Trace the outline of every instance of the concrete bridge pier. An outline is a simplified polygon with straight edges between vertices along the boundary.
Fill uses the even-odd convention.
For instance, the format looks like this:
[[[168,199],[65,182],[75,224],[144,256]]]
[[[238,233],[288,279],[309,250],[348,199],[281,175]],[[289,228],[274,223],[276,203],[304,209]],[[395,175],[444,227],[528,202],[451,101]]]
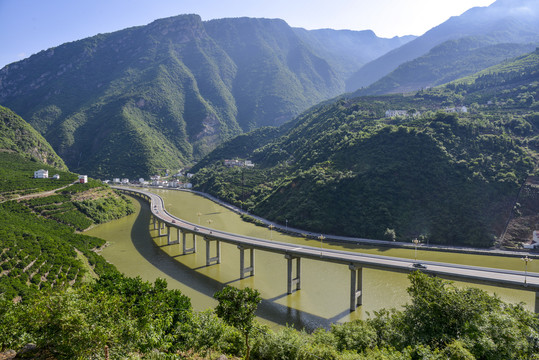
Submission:
[[[181,240],[181,229],[179,228],[177,228],[177,243],[180,244]]]
[[[287,260],[287,294],[292,294],[292,289],[294,285],[297,292],[301,288],[300,284],[301,258],[299,257],[295,257],[291,255],[284,255]],[[293,278],[293,263],[294,259],[296,262],[296,277]]]
[[[204,237],[204,241],[206,242],[206,266],[210,266],[212,263],[219,264],[221,263],[221,245],[219,240],[214,240],[211,239],[207,237]],[[216,256],[212,257],[211,256],[211,241],[215,241],[216,245]]]
[[[157,228],[157,219],[154,215],[153,217],[153,229],[156,230]]]
[[[158,236],[162,236],[162,224],[163,224],[165,223],[161,223],[159,220],[158,222]]]
[[[193,245],[191,248],[187,248],[186,239],[186,234],[184,231],[183,236],[183,252],[184,256],[186,254],[196,253],[197,248],[196,243],[196,235],[197,234],[193,233]]]
[[[166,226],[167,230],[167,245],[170,245],[171,243],[171,226],[166,225],[168,226]]]
[[[362,267],[354,264],[349,264],[349,268],[351,272],[351,276],[350,299],[350,312],[355,311],[358,306],[362,305]]]
[[[254,258],[254,249],[252,248],[246,248],[243,246],[239,245],[237,246],[240,251],[240,279],[244,279],[245,277],[248,272],[250,276],[254,276],[255,272],[254,263],[255,265]],[[249,267],[245,267],[245,255],[244,251],[247,250],[245,249],[250,250],[250,265]]]

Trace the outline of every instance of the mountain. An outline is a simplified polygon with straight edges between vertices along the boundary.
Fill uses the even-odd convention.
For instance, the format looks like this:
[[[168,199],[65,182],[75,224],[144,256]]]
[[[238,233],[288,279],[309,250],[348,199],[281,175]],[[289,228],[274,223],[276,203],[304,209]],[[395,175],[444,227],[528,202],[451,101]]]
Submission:
[[[436,46],[426,54],[403,64],[389,74],[367,87],[360,89],[354,93],[355,96],[410,92],[443,84],[478,72],[489,67],[534,50],[536,46],[532,44],[496,44],[492,45],[473,38],[462,38],[455,40],[450,40]]]
[[[19,116],[9,109],[4,107],[0,106],[0,152],[5,152],[16,153],[26,158],[46,164],[61,170],[68,170],[62,159],[58,156],[47,141],[33,128]]]
[[[271,135],[260,131],[244,135],[220,146],[193,170],[195,188],[212,194],[244,208],[253,213],[283,224],[315,232],[381,239],[394,231],[398,240],[409,241],[416,237],[435,243],[456,245],[491,246],[503,231],[519,194],[529,175],[538,175],[539,145],[539,104],[536,100],[539,89],[539,50],[487,70],[477,75],[441,87],[420,91],[416,94],[343,98],[314,107]],[[248,159],[255,163],[255,168],[228,168],[222,161],[233,157]],[[535,187],[522,192],[530,195],[526,203],[538,207],[539,192]],[[248,137],[263,138],[262,145],[257,147]],[[403,110],[400,116],[385,115],[388,110]]]
[[[530,43],[539,44],[539,3],[535,0],[499,0],[487,7],[477,7],[469,10],[457,17],[452,17],[445,22],[427,32],[423,35],[365,65],[349,78],[346,85],[347,91],[354,91],[362,87],[368,86],[394,70],[400,65],[426,54],[434,47],[449,40],[454,40],[466,37],[473,37],[492,44],[513,43],[525,44]]]
[[[338,74],[342,74],[343,81],[346,81],[360,67],[394,49],[399,47],[417,37],[411,35],[399,37],[394,37],[389,39],[377,37],[374,32],[370,30],[358,31],[325,29],[311,30],[307,30],[295,27],[294,32],[320,56],[328,61],[332,68],[336,69]]]
[[[354,60],[362,44],[374,43],[374,50],[366,50],[362,61],[367,61],[407,39],[377,39],[373,34],[359,34],[366,39],[346,55],[347,38],[354,38],[354,33],[333,32],[310,35],[308,31],[290,28],[283,20],[240,18],[202,22],[198,15],[183,15],[155,21],[151,24],[84,39],[46,50],[0,69],[0,103],[16,111],[44,136],[73,171],[84,172],[96,177],[131,177],[147,176],[163,169],[178,169],[199,159],[220,143],[244,131],[267,125],[279,125],[313,105],[343,92],[345,77],[356,65]],[[341,43],[314,49],[332,37],[341,38]],[[323,58],[334,50],[339,54],[327,59]]]

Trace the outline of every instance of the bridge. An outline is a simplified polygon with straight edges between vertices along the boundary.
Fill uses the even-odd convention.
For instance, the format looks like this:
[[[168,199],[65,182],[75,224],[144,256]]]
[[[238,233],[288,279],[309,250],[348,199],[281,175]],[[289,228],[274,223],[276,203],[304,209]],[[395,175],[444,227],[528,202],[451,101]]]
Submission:
[[[367,268],[406,273],[418,270],[431,275],[446,279],[535,292],[535,312],[539,314],[539,273],[517,271],[425,261],[420,264],[411,259],[365,254],[278,242],[235,234],[205,227],[185,221],[168,213],[160,196],[151,192],[132,188],[112,187],[125,193],[139,197],[149,202],[152,215],[154,230],[158,230],[160,236],[166,236],[168,244],[178,243],[182,245],[183,254],[187,254],[197,252],[197,236],[205,240],[206,266],[221,264],[221,242],[235,244],[240,252],[239,270],[241,279],[255,275],[255,250],[283,254],[287,261],[287,295],[301,289],[301,259],[309,259],[346,265],[350,270],[350,311],[354,311],[362,302],[362,269]],[[178,233],[173,241],[173,228]],[[246,264],[246,250],[249,260]],[[193,237],[189,242],[188,235]]]

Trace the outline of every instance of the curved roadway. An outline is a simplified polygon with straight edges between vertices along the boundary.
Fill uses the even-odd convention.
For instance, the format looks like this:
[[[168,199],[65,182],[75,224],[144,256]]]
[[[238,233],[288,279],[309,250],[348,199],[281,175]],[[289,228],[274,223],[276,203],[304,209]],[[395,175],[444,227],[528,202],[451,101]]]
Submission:
[[[143,195],[149,199],[151,211],[155,217],[168,226],[178,228],[187,233],[192,233],[207,238],[254,249],[274,252],[297,257],[363,267],[402,272],[409,272],[419,269],[414,266],[415,260],[378,255],[370,255],[347,251],[324,249],[316,247],[278,242],[225,232],[194,224],[179,218],[167,212],[163,200],[159,195],[143,190],[115,187],[117,189],[137,195]],[[420,270],[426,273],[449,279],[506,287],[524,290],[539,291],[539,273],[508,270],[445,263],[429,261],[420,262],[425,267]]]
[[[296,257],[363,267],[401,272],[410,272],[419,269],[413,266],[416,261],[410,259],[358,253],[354,252],[335,250],[272,241],[225,232],[194,224],[181,219],[167,212],[162,198],[158,195],[147,191],[129,188],[115,187],[113,188],[149,199],[152,215],[161,221],[165,223],[170,227],[178,228],[187,233],[192,233],[208,239],[217,240],[249,248],[289,255]],[[445,263],[421,261],[424,268],[419,268],[422,272],[435,275],[443,278],[532,291],[536,291],[536,313],[539,302],[539,273],[507,270]]]

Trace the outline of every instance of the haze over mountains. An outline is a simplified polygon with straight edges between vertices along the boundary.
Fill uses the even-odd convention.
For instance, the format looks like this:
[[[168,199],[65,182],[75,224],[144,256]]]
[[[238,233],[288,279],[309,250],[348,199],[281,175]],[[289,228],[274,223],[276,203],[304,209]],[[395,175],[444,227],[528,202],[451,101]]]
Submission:
[[[473,8],[458,17],[453,17],[419,37],[397,49],[389,52],[364,66],[347,81],[347,91],[354,91],[359,88],[368,86],[390,73],[406,62],[425,55],[436,46],[447,41],[472,37],[477,43],[471,50],[478,48],[481,42],[485,47],[497,44],[539,44],[539,3],[535,0],[498,0],[490,6]],[[409,89],[414,90],[420,89],[417,85]],[[469,74],[473,73],[475,69],[471,68]],[[507,58],[511,58],[510,52]]]
[[[410,36],[390,39],[379,38],[371,31],[304,30],[291,28],[283,20],[240,18],[203,21],[196,15],[184,15],[155,21],[148,25],[96,36],[55,47],[0,69],[0,105],[9,107],[26,120],[46,138],[72,171],[83,172],[96,177],[146,177],[162,169],[177,169],[196,162],[219,144],[241,133],[264,126],[279,126],[317,103],[365,85],[395,70],[389,77],[356,94],[399,92],[440,84],[480,70],[504,60],[531,51],[538,42],[539,26],[535,2],[526,0],[498,1],[489,7],[472,9],[461,16],[452,18],[418,38]],[[415,61],[396,68],[405,61]]]

